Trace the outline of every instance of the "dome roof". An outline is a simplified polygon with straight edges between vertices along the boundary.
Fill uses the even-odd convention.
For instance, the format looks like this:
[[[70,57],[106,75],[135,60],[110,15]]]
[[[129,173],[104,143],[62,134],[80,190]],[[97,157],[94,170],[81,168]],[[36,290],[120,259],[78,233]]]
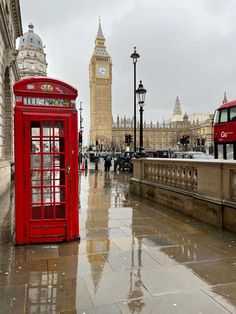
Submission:
[[[28,32],[24,33],[22,37],[21,35],[19,47],[26,45],[33,45],[43,49],[43,46],[41,38],[35,33],[33,29],[34,29],[34,26],[31,22],[28,26],[29,28]]]
[[[183,117],[183,119],[188,119],[188,116],[186,112],[185,113]]]

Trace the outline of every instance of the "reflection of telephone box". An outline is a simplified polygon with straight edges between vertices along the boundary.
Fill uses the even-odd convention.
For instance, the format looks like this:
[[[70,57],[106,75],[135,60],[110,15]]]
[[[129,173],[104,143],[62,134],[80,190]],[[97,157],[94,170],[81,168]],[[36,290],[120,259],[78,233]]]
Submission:
[[[77,96],[77,90],[63,82],[46,77],[35,77],[21,80],[14,85],[14,90],[16,98],[15,115],[15,127],[14,131],[15,141],[15,200],[16,222],[16,244],[68,241],[79,237],[78,210],[78,140],[77,111],[75,107],[75,100]]]

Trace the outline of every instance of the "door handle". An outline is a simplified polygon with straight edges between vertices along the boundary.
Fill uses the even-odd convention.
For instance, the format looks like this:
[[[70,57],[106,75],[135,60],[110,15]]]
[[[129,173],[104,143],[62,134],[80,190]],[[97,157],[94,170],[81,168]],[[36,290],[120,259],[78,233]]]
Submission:
[[[66,170],[68,174],[71,172],[71,169],[69,165]]]

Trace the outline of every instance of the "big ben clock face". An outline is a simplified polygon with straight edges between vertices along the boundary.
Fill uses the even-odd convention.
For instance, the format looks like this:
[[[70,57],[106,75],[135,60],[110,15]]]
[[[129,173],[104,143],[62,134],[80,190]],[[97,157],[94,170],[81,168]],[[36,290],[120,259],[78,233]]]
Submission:
[[[106,66],[102,65],[100,66],[98,66],[97,69],[97,75],[101,77],[103,77],[107,76],[108,72],[108,68]]]

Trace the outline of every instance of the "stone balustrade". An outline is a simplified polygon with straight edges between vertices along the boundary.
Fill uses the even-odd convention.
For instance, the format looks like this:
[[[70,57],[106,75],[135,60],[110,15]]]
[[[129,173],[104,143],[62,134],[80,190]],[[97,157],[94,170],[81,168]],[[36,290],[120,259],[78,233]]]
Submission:
[[[130,181],[130,186],[131,192],[142,197],[149,199],[166,206],[219,227],[227,229],[236,232],[236,161],[210,160],[171,159],[164,159],[144,158],[134,160],[134,175]]]

